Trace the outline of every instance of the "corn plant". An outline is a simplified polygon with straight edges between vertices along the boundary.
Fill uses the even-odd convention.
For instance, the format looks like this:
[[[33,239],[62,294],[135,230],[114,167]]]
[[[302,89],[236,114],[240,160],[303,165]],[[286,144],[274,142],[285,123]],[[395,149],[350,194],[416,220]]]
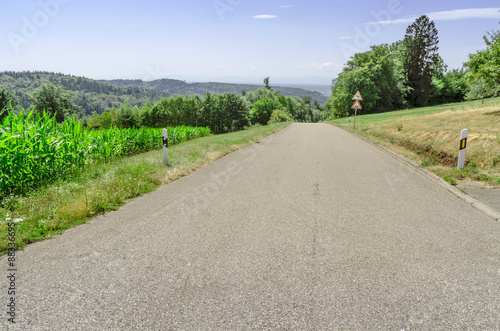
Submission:
[[[55,117],[50,116],[46,113],[40,115],[32,111],[27,114],[22,111],[18,116],[11,111],[0,123],[0,200],[11,194],[23,194],[54,181],[65,177],[81,170],[89,163],[107,162],[123,156],[133,155],[162,147],[162,129],[153,128],[133,129],[121,129],[113,128],[94,131],[83,129],[79,122],[73,118],[67,119],[61,124],[57,123]],[[197,128],[184,127],[167,128],[169,135],[169,144],[174,145],[193,138],[202,137],[210,134],[209,128]]]

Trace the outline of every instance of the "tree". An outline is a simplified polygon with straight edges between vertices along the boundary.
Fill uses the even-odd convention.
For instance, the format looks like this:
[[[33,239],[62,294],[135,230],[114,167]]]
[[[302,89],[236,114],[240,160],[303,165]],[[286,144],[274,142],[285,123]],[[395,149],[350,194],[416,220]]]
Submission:
[[[455,102],[460,102],[465,100],[465,97],[469,90],[469,86],[466,79],[464,70],[455,69],[444,73],[440,73],[435,75],[432,80],[432,85],[429,103],[431,105],[448,103]]]
[[[269,76],[265,78],[264,79],[265,88],[269,90],[272,90],[272,88],[269,84],[270,77]]]
[[[309,117],[309,121],[314,122],[314,118],[313,111],[311,106],[312,98],[310,95],[305,95],[307,96],[303,96],[302,99],[304,102],[305,106],[306,106]]]
[[[469,61],[463,65],[470,70],[467,75],[470,82],[480,82],[485,85],[482,88],[477,86],[476,90],[482,90],[485,92],[477,94],[484,97],[492,95],[488,92],[495,90],[495,86],[500,85],[500,31],[490,33],[489,31],[483,38],[487,46],[486,50],[481,50],[473,54],[469,54]]]
[[[218,95],[219,104],[225,115],[225,119],[224,123],[225,131],[236,131],[241,130],[250,125],[249,116],[249,110],[244,101],[240,96],[234,93],[224,93]]]
[[[328,105],[331,114],[336,117],[342,117],[348,115],[353,103],[352,96],[359,90],[363,97],[363,107],[362,111],[357,113],[371,113],[389,111],[402,108],[405,104],[404,95],[404,79],[397,61],[400,56],[400,48],[395,45],[390,46],[383,44],[376,46],[372,46],[370,51],[355,54],[347,63],[344,69],[333,82],[332,89],[332,94],[329,100]]]
[[[138,113],[139,111],[136,106],[133,108],[126,100],[116,111],[116,117],[117,115],[116,121],[117,125],[122,128],[129,128],[138,127],[139,125]]]
[[[407,85],[410,89],[408,100],[409,104],[415,106],[427,106],[431,90],[431,84],[433,75],[442,61],[438,53],[438,32],[433,21],[430,21],[426,15],[422,15],[411,25],[407,29],[404,41],[405,54],[403,62],[403,67]]]
[[[15,96],[8,91],[4,89],[0,88],[0,120],[7,116],[9,109],[16,109],[19,105],[19,104]]]
[[[292,118],[291,114],[287,111],[283,109],[275,109],[272,114],[268,123],[268,124],[279,123],[287,122],[292,120]]]
[[[315,99],[313,101],[314,108],[318,110],[322,111],[323,109],[320,103]]]
[[[268,123],[274,110],[279,107],[279,102],[268,97],[264,97],[264,98],[255,102],[252,107],[250,111],[251,118],[252,124],[258,123],[264,125]]]
[[[35,111],[41,114],[45,111],[51,116],[55,116],[58,123],[60,123],[64,121],[65,116],[77,115],[81,109],[72,103],[71,99],[72,95],[71,93],[63,93],[60,87],[56,87],[53,83],[46,83],[38,87],[30,98],[30,100],[34,106]]]

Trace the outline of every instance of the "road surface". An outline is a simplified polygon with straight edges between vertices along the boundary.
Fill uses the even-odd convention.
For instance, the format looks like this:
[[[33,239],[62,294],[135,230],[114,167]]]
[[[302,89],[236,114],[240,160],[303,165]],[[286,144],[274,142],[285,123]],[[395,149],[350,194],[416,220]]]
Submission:
[[[54,330],[329,330],[337,329],[432,330],[472,329],[497,331],[500,327],[500,224],[470,206],[447,191],[358,137],[328,124],[293,124],[278,133],[231,154],[190,175],[134,200],[117,211],[100,216],[53,239],[31,245],[17,255],[18,264],[16,326],[9,329]],[[8,278],[2,277],[2,306],[6,312]],[[0,262],[6,274],[7,262],[4,256]]]

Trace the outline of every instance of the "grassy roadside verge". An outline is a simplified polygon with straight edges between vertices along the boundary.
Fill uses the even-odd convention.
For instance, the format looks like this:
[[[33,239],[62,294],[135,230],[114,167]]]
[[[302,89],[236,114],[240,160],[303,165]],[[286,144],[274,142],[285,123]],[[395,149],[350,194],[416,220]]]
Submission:
[[[52,184],[24,197],[16,197],[6,201],[0,211],[0,256],[6,252],[8,243],[6,217],[23,219],[16,226],[16,244],[20,250],[27,244],[48,238],[78,224],[84,223],[96,215],[119,208],[129,199],[152,191],[161,185],[187,175],[227,154],[261,139],[286,127],[286,123],[258,127],[227,134],[210,136],[196,139],[169,147],[169,166],[163,166],[162,150],[158,150],[120,159],[107,163],[88,167],[80,174],[72,178]]]
[[[432,171],[450,183],[455,185],[461,181],[476,181],[495,186],[500,186],[500,98],[486,99],[483,104],[480,100],[384,113],[358,116],[356,123],[356,132],[418,163]],[[469,131],[467,146],[466,167],[460,171],[456,169],[458,156],[459,137],[461,130],[467,128]],[[335,119],[328,122],[345,127],[349,127],[349,118]],[[351,120],[350,130],[354,126]]]

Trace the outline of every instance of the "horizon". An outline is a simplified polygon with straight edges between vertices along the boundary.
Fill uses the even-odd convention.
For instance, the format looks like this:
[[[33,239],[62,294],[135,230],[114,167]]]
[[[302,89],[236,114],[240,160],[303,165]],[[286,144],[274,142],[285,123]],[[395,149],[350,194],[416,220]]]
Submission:
[[[0,43],[4,59],[0,65],[0,71],[45,71],[56,72],[98,80],[137,79],[148,81],[165,78],[182,80],[188,82],[212,82],[242,84],[262,84],[263,79],[269,76],[271,85],[331,85],[351,56],[357,53],[368,51],[372,45],[389,44],[403,39],[407,27],[418,17],[425,14],[434,21],[439,33],[439,52],[449,69],[460,69],[469,54],[486,47],[482,37],[489,31],[498,29],[500,17],[498,2],[492,0],[464,1],[413,1],[409,0],[359,1],[354,5],[347,1],[332,2],[324,0],[307,2],[303,0],[257,1],[252,2],[220,0],[181,2],[148,1],[140,4],[130,0],[120,1],[112,0],[102,3],[92,0],[82,3],[71,0],[29,0],[4,4],[0,15],[5,27]]]
[[[20,71],[4,70],[5,71],[0,71],[0,73],[12,71],[13,72],[22,72],[43,73],[47,73],[51,74],[78,77],[89,79],[97,81],[113,81],[115,80],[132,81],[151,82],[159,80],[174,80],[183,81],[188,84],[209,83],[220,83],[224,84],[245,85],[260,85],[265,86],[263,82],[258,83],[240,82],[214,81],[215,80],[199,81],[191,81],[179,78],[172,78],[168,77],[151,80],[145,80],[138,78],[122,78],[100,79],[96,79],[89,77],[81,75],[77,75],[69,73],[35,70],[24,70]],[[281,82],[276,82],[272,84],[272,86],[281,87],[290,87],[307,86],[314,87],[312,86],[322,87],[331,86],[331,84],[316,84]],[[262,80],[265,78],[263,76]]]

